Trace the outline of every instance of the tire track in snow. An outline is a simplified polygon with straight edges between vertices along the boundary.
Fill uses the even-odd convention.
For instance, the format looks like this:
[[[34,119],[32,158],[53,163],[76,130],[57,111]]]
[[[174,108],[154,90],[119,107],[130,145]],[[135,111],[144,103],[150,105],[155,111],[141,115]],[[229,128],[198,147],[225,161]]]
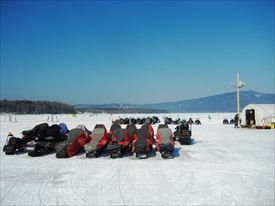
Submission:
[[[92,166],[94,166],[94,169],[90,170],[90,169],[87,165],[84,170],[80,171],[78,171],[78,173],[72,178],[71,179],[70,183],[70,187],[72,190],[73,194],[80,198],[81,200],[89,205],[95,205],[94,201],[92,204],[88,198],[84,197],[83,196],[79,191],[75,189],[75,185],[74,183],[75,179],[79,177],[79,175],[83,173],[87,176],[91,173],[94,173],[99,168],[98,165],[102,160],[101,158],[98,158],[96,163]],[[88,171],[90,172],[87,172]]]
[[[76,185],[74,183],[74,179],[75,181],[76,177],[78,177],[81,172],[82,171],[78,171],[74,176],[75,177],[71,178],[70,183],[70,187],[72,191],[73,195],[75,195],[81,200],[85,203],[88,203],[89,206],[90,202],[86,199],[88,198],[83,198],[81,194],[80,194],[78,190],[75,189]],[[86,166],[85,168],[87,168]]]
[[[38,195],[39,204],[44,206],[48,204],[45,204],[44,202],[44,198],[48,190],[47,189],[50,182],[52,183],[53,179],[53,175],[54,171],[53,170],[49,170],[49,171],[46,176],[45,174],[44,176],[43,172],[41,175],[40,171],[37,176],[36,174],[37,179],[36,183],[37,182],[41,183],[39,184]],[[46,171],[46,169],[42,168],[41,169],[42,171]],[[52,168],[51,165],[50,168]]]
[[[64,203],[64,200],[70,202],[71,202],[68,195],[66,194],[64,194],[64,190],[62,185],[62,187],[56,186],[58,187],[57,189],[58,193],[57,191],[56,201],[56,205],[68,205]],[[63,197],[61,200],[60,197]],[[66,174],[68,173],[63,173]]]
[[[42,194],[40,194],[42,205],[46,205],[44,203],[44,198],[50,181],[51,180],[53,179],[51,178],[53,174],[53,173],[52,171],[50,177],[49,175],[50,179],[46,179],[46,182],[43,184],[45,185],[41,184],[41,188],[40,192],[42,191],[42,187],[43,185],[44,187]]]
[[[125,201],[124,196],[121,189],[120,176],[120,166],[117,171],[117,182],[119,191],[120,197],[122,201],[124,206],[127,205]]]
[[[39,205],[44,205],[42,199],[41,195],[42,183],[40,183],[39,186],[38,193]]]
[[[231,206],[232,205],[236,205],[236,201],[233,196],[233,195],[226,191],[223,187],[218,184],[214,182],[211,183],[214,184],[217,189],[218,187],[221,192],[222,190],[222,193],[226,196],[231,200],[232,200]]]
[[[17,187],[17,184],[15,184],[11,186],[10,187],[7,191],[3,196],[1,199],[1,204],[7,196],[16,185]],[[2,194],[2,191],[1,192]]]
[[[40,181],[38,191],[38,195],[39,205],[44,205],[41,192],[43,185],[43,181]],[[40,179],[38,178],[40,174],[40,172],[37,176],[36,174],[36,180]],[[37,180],[36,182],[38,182]]]

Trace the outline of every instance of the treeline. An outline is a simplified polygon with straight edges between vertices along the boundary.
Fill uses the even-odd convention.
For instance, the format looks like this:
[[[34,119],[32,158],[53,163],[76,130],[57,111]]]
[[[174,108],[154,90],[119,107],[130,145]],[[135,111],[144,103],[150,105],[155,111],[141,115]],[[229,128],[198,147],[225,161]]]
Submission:
[[[57,102],[43,101],[39,101],[19,100],[0,100],[0,113],[7,113],[28,114],[47,114],[68,113],[75,113],[74,107],[68,104]]]

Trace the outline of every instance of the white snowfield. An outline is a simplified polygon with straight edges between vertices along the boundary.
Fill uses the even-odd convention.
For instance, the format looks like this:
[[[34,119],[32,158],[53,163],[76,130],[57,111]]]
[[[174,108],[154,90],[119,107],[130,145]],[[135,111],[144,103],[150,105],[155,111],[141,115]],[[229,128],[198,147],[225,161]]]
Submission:
[[[162,116],[169,116],[173,118],[186,118],[201,119],[202,125],[192,125],[192,136],[197,142],[193,145],[181,145],[177,142],[175,146],[174,159],[163,160],[158,153],[145,160],[139,160],[132,156],[128,156],[117,159],[112,159],[107,155],[94,159],[88,159],[83,153],[67,159],[57,159],[54,154],[38,157],[29,157],[26,153],[9,156],[5,155],[2,150],[8,132],[12,132],[16,136],[21,137],[21,130],[32,129],[35,125],[53,119],[47,115],[20,115],[12,116],[10,123],[8,115],[1,115],[1,205],[146,205],[256,205],[274,205],[274,130],[235,129],[233,125],[222,125],[223,118],[233,118],[235,114],[157,114],[163,122]],[[97,123],[104,123],[108,131],[111,125],[111,120],[116,118],[133,116],[138,117],[151,116],[144,114],[129,115],[89,114],[81,114],[75,117],[71,115],[60,115],[54,116],[53,120],[66,123],[70,130],[80,124],[84,124],[91,131]],[[158,124],[153,126],[156,133]],[[175,125],[169,127],[174,131]]]

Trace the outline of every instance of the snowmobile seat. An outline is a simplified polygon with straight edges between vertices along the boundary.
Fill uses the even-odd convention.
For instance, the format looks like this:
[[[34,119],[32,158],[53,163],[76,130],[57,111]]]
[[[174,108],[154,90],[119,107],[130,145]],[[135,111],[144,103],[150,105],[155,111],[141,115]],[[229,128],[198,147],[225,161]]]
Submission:
[[[154,131],[152,126],[150,125],[152,124],[143,124],[141,127],[141,129],[147,130],[147,138],[150,142],[150,148],[151,146],[150,150],[152,149],[152,145],[154,142]]]
[[[160,138],[160,141],[157,143],[162,144],[167,144],[171,143],[172,140],[171,139],[173,135],[172,132],[170,128],[158,128],[157,132],[157,136],[161,137]]]
[[[92,132],[92,134],[89,142],[84,145],[84,148],[86,152],[86,157],[90,158],[94,158],[99,156],[107,146],[107,145],[109,142],[108,134],[106,129],[104,125],[96,125]]]
[[[137,129],[136,125],[132,124],[128,124],[126,127],[127,132],[128,132],[130,140],[130,143],[131,145],[134,137],[135,132],[136,134]]]
[[[143,159],[148,157],[148,153],[152,150],[152,132],[151,127],[144,125],[139,129],[137,129],[136,133],[134,136],[132,148],[132,152],[135,153],[137,158]],[[151,131],[149,131],[149,127],[150,129]]]
[[[119,124],[112,124],[110,128],[110,132],[108,132],[112,134],[114,130],[121,128],[121,125]]]
[[[171,158],[173,158],[172,153],[174,150],[174,142],[172,130],[169,128],[163,128],[163,127],[161,124],[158,128],[156,136],[156,146],[157,150],[161,153],[162,158],[166,159]]]
[[[108,149],[110,152],[110,156],[111,158],[115,158],[122,157],[124,153],[128,150],[129,144],[129,137],[128,133],[126,129],[118,128],[119,129],[115,129],[113,132],[111,143],[108,147]]]

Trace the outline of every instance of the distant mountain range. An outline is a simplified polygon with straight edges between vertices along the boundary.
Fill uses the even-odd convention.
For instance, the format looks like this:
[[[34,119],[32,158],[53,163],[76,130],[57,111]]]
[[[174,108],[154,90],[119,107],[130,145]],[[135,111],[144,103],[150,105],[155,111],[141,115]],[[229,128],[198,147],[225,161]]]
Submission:
[[[236,112],[236,92],[232,92],[230,93],[225,93],[217,95],[193,99],[170,102],[151,104],[97,104],[79,104],[74,106],[76,110],[93,110],[97,109],[102,110],[108,110],[113,109],[122,113],[126,111],[139,110],[143,111],[160,112],[181,112],[185,113],[196,112]],[[275,104],[275,94],[271,94],[252,91],[240,91],[240,103],[241,109],[247,105],[252,103],[257,104]]]

